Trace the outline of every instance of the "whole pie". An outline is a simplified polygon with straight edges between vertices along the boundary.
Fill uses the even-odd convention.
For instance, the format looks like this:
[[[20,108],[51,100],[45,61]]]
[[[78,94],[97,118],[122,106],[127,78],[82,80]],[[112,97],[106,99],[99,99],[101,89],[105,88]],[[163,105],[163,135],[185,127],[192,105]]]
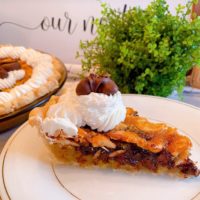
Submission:
[[[18,46],[0,46],[0,116],[10,113],[31,103],[35,100],[56,89],[59,85],[59,81],[61,77],[61,73],[63,72],[63,67],[61,63],[56,58],[52,56],[35,50],[30,48],[26,48]]]
[[[156,173],[161,173],[166,172],[177,176],[184,177],[198,176],[200,172],[195,162],[190,159],[190,150],[192,146],[191,140],[186,136],[180,134],[176,128],[171,127],[164,123],[155,123],[139,115],[137,111],[132,108],[124,106],[121,95],[116,84],[108,77],[91,74],[90,76],[80,81],[76,88],[68,89],[61,97],[53,96],[50,100],[44,107],[36,108],[30,113],[29,122],[32,126],[36,126],[43,137],[56,156],[65,162],[71,164],[78,164],[79,166],[88,167],[95,166],[103,168],[109,168],[133,171],[143,170]]]

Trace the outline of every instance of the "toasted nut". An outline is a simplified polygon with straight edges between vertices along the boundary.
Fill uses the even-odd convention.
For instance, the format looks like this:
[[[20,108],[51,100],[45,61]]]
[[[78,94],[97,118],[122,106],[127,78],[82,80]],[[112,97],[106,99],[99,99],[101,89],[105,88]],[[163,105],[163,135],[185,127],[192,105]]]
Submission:
[[[66,145],[77,146],[75,147],[79,146],[80,146],[80,145],[73,141],[69,140],[66,139],[65,142]]]
[[[100,156],[101,150],[98,150],[94,155],[94,157],[92,158],[96,159]]]
[[[115,151],[109,154],[109,157],[112,158],[122,154],[125,153],[125,150],[119,150]]]
[[[54,135],[55,138],[59,137],[61,135],[62,131],[63,130],[56,130],[55,134]]]

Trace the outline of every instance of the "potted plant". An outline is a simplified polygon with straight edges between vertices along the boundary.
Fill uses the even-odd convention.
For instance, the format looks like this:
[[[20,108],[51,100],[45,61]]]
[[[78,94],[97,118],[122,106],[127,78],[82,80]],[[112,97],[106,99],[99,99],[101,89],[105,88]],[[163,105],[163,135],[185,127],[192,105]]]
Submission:
[[[130,8],[125,12],[120,12],[119,10],[113,9],[103,2],[102,7],[102,18],[95,21],[97,28],[97,35],[92,41],[81,41],[80,44],[81,51],[77,53],[79,57],[81,56],[82,67],[84,72],[95,71],[100,74],[105,73],[110,75],[119,86],[122,93],[139,93],[162,96],[167,96],[171,94],[173,90],[177,90],[180,95],[185,84],[185,80],[187,72],[193,66],[200,63],[200,18],[193,16],[194,20],[190,20],[188,16],[191,12],[191,8],[193,1],[188,3],[184,6],[179,5],[176,9],[176,14],[172,15],[169,10],[169,7],[165,0],[153,0],[146,9],[135,7]]]

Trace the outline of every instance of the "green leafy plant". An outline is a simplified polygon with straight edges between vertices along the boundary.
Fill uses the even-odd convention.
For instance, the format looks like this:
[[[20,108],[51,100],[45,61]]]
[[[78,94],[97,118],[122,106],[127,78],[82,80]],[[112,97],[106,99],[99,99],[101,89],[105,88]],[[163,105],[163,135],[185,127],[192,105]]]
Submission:
[[[138,7],[129,8],[126,12],[120,12],[119,10],[113,9],[106,4],[102,2],[102,18],[95,21],[97,28],[97,35],[92,41],[80,41],[80,52],[78,52],[78,57],[81,57],[83,72],[94,71],[101,74],[108,73],[118,85],[123,93],[139,93],[163,96],[168,96],[173,90],[177,90],[180,95],[185,84],[186,73],[192,66],[200,63],[200,19],[194,16],[194,20],[190,20],[188,16],[191,12],[191,8],[193,1],[188,3],[184,6],[179,5],[176,9],[176,14],[172,15],[169,10],[169,7],[165,0],[153,0],[145,10]]]

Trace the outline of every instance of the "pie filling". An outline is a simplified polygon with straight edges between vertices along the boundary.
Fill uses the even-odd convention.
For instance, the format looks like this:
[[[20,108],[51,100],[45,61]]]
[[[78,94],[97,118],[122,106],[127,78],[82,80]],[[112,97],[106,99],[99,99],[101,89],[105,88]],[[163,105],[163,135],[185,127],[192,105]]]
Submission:
[[[175,173],[179,176],[186,178],[192,176],[199,176],[200,172],[193,161],[188,158],[181,163],[176,165],[175,157],[170,153],[165,150],[160,151],[162,152],[154,153],[149,151],[141,148],[134,144],[118,141],[110,140],[116,145],[115,149],[104,147],[94,147],[90,144],[77,144],[75,139],[69,139],[73,143],[66,145],[60,145],[59,143],[50,145],[55,155],[62,159],[68,163],[75,163],[81,165],[79,166],[88,167],[96,166],[103,167],[108,167],[118,169],[123,169],[132,171],[136,171],[141,169],[150,171],[156,173],[161,173],[166,171],[170,172]]]
[[[23,76],[18,79],[12,84],[8,84],[1,88],[0,89],[1,92],[8,92],[13,88],[16,86],[24,84],[28,79],[30,79],[33,70],[31,66],[26,63],[26,62],[19,59],[14,59],[10,57],[6,57],[4,58],[0,58],[0,79],[4,80],[7,79],[7,82],[10,82],[8,72],[16,71],[20,70],[24,70],[24,76]]]

